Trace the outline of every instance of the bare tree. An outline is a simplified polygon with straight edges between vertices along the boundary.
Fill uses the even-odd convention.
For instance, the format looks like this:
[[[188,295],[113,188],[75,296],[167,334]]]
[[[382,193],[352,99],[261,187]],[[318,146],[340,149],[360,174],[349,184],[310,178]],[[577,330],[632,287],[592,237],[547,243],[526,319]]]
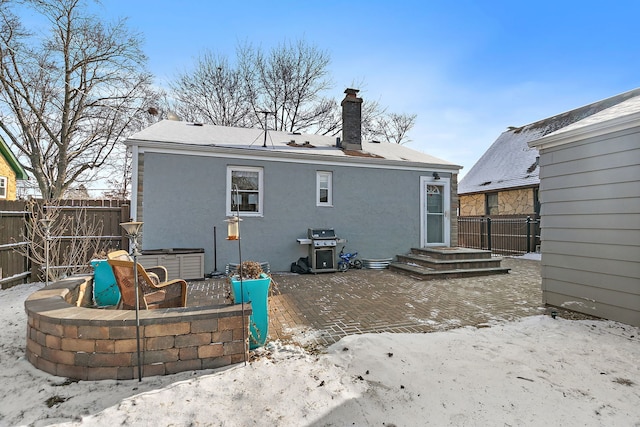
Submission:
[[[48,271],[49,281],[54,281],[73,274],[86,273],[90,270],[89,261],[106,249],[101,241],[103,223],[99,220],[87,213],[87,209],[74,209],[70,214],[61,206],[59,200],[54,200],[47,202],[30,199],[25,208],[29,214],[25,217],[26,233],[21,237],[31,244],[27,247],[21,247],[17,251],[32,262],[40,267],[39,279],[45,281],[47,272],[45,268],[46,263],[52,266]],[[39,220],[47,218],[51,221],[49,231],[45,230]]]
[[[130,150],[124,150],[123,158],[119,168],[113,167],[112,169],[114,173],[106,180],[110,190],[103,192],[103,197],[110,199],[124,200],[128,200],[131,194],[132,166],[132,154]]]
[[[243,69],[255,112],[270,111],[273,115],[276,130],[295,132],[315,127],[331,110],[332,103],[320,95],[331,86],[327,68],[331,60],[327,53],[301,40],[296,43],[283,43],[274,48],[267,54],[246,45],[239,49],[239,58]]]
[[[245,80],[241,70],[237,68],[233,68],[225,57],[217,56],[210,52],[206,52],[196,59],[195,69],[191,72],[182,72],[170,85],[175,102],[175,112],[184,120],[196,122],[204,122],[224,126],[250,127],[256,124],[256,120],[251,103],[246,90]]]
[[[30,5],[48,21],[51,32],[43,41],[27,30],[5,2],[0,11],[0,129],[17,150],[19,155],[28,159],[26,168],[36,180],[42,196],[46,199],[59,199],[72,184],[88,181],[97,170],[105,164],[116,143],[132,130],[140,127],[140,118],[151,107],[155,97],[150,86],[151,76],[144,69],[146,58],[140,48],[140,37],[127,29],[124,19],[112,24],[103,23],[98,17],[88,14],[85,2],[81,0],[27,0],[26,4]]]
[[[330,58],[327,53],[302,40],[295,43],[285,42],[266,52],[248,44],[240,45],[236,52],[236,62],[232,63],[226,58],[208,52],[198,57],[193,71],[181,73],[171,85],[175,111],[182,119],[228,126],[251,127],[261,127],[290,132],[301,132],[335,136],[342,131],[340,103],[334,98],[324,96],[332,87],[328,69]],[[363,137],[367,139],[380,139],[401,143],[407,141],[407,133],[415,122],[415,115],[387,115],[386,110],[377,100],[365,100],[362,111]],[[362,82],[350,87],[361,87]]]
[[[371,128],[372,139],[381,139],[385,141],[399,144],[403,144],[409,142],[408,133],[414,126],[417,115],[401,114],[391,113],[391,114],[380,116],[372,123],[372,130]]]

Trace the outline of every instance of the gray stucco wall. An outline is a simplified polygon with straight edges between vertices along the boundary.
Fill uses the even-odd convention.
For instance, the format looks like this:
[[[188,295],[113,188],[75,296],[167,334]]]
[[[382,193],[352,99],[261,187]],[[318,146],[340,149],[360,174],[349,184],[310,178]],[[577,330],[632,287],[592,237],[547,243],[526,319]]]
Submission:
[[[308,254],[308,247],[297,243],[297,238],[307,238],[307,228],[334,228],[339,237],[348,239],[347,251],[358,251],[362,258],[390,258],[420,244],[420,176],[431,176],[430,171],[412,171],[263,161],[259,160],[238,160],[200,156],[155,153],[146,151],[144,155],[143,215],[144,227],[143,248],[148,249],[179,247],[205,248],[205,273],[214,270],[214,227],[217,227],[217,270],[224,270],[225,264],[239,260],[237,242],[226,240],[226,220],[225,198],[227,165],[264,167],[264,216],[260,218],[244,217],[241,226],[243,260],[268,261],[273,271],[288,271],[292,262]],[[316,172],[320,171],[333,171],[333,207],[316,207]]]
[[[544,302],[597,316],[640,326],[640,129],[633,130],[545,149],[540,152],[540,188],[542,224],[542,285]]]

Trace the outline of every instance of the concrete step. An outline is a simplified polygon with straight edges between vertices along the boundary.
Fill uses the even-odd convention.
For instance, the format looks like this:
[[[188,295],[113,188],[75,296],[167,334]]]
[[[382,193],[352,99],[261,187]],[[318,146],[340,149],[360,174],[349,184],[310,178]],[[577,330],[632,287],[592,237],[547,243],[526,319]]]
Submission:
[[[430,280],[456,278],[482,276],[497,274],[506,274],[511,270],[508,268],[497,267],[487,268],[474,268],[464,269],[442,270],[437,270],[413,264],[409,264],[398,262],[393,262],[389,264],[389,269],[396,272],[418,278],[421,280]]]
[[[489,268],[493,268],[500,267],[501,262],[501,258],[497,257],[492,258],[446,259],[440,259],[425,255],[421,253],[420,254],[410,253],[411,254],[399,255],[396,256],[398,262],[409,264],[414,264],[436,270],[449,270],[466,269]]]
[[[411,253],[418,255],[428,256],[435,259],[448,260],[473,259],[491,259],[492,255],[491,251],[457,247],[434,247],[430,248],[412,248]]]

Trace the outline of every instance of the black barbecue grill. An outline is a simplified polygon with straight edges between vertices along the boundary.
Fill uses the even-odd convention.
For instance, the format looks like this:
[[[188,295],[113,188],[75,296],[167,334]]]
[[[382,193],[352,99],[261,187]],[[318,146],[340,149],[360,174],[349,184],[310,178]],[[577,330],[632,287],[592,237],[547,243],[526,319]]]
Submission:
[[[311,272],[315,273],[332,272],[336,272],[336,248],[338,239],[333,229],[314,229],[310,228],[308,231],[308,237],[311,241],[309,248],[309,257],[311,261]]]

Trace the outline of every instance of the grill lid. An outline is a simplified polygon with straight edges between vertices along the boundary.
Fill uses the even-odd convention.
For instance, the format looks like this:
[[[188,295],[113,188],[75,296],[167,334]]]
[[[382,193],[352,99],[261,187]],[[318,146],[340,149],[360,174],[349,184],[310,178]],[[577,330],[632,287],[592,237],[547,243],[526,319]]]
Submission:
[[[335,231],[332,229],[315,229],[309,228],[308,231],[308,238],[313,239],[321,240],[322,239],[336,239]]]

